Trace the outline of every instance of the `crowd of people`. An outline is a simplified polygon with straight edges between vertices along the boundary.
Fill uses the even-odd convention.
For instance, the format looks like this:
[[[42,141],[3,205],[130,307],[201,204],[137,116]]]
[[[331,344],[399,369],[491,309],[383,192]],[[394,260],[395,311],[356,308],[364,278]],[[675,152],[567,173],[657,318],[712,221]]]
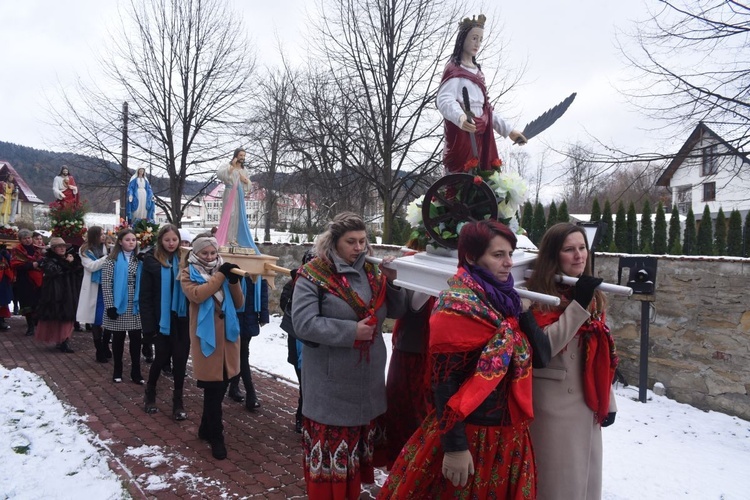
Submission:
[[[393,255],[374,265],[365,220],[352,211],[336,215],[305,255],[281,294],[282,329],[288,333],[288,362],[294,366],[300,386],[294,429],[301,435],[304,478],[309,499],[358,499],[362,484],[374,482],[375,468],[382,467],[390,473],[377,498],[433,498],[599,499],[602,491],[602,429],[615,422],[616,408],[612,387],[618,357],[606,321],[606,298],[597,288],[603,280],[593,276],[586,231],[570,223],[555,224],[544,234],[527,288],[559,299],[559,307],[522,300],[511,273],[517,240],[513,231],[496,219],[466,222],[459,233],[457,271],[437,298],[397,286]],[[222,222],[216,231],[191,238],[171,223],[161,226],[152,249],[140,249],[133,229],[121,229],[109,246],[101,227],[88,227],[87,239],[77,252],[59,237],[52,237],[46,249],[37,233],[21,229],[14,249],[0,248],[0,312],[0,329],[8,329],[9,302],[16,299],[27,322],[27,335],[72,354],[71,338],[76,322],[91,329],[97,363],[113,362],[112,383],[123,383],[124,363],[130,366],[130,382],[144,386],[144,413],[157,413],[157,385],[164,372],[173,375],[172,419],[179,421],[189,417],[182,399],[188,360],[204,401],[197,435],[209,443],[213,458],[227,459],[222,411],[225,396],[254,412],[261,407],[249,366],[250,341],[269,320],[267,282],[248,279],[218,252],[227,245],[256,248],[245,221],[244,194],[249,179],[243,169],[246,152],[240,147],[217,175],[226,184]],[[521,145],[527,139],[493,112],[476,54],[482,41],[485,18],[463,20],[436,99],[445,120],[445,166],[448,173],[500,166],[493,130]],[[128,219],[151,218],[154,196],[142,168],[132,178],[128,193]],[[55,196],[63,203],[78,197],[76,184],[66,167],[55,180]],[[386,318],[395,318],[390,366],[382,327]],[[560,275],[578,278],[575,285],[560,284]],[[142,356],[151,364],[145,379],[141,366]],[[127,339],[129,359],[123,359]]]

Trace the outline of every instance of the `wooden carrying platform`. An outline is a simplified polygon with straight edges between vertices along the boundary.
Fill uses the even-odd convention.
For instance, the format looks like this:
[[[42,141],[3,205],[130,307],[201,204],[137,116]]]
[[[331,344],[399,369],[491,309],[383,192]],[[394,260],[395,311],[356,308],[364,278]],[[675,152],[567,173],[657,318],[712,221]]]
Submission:
[[[224,261],[238,265],[240,269],[233,269],[232,272],[244,277],[250,277],[255,283],[261,277],[267,280],[269,286],[275,290],[275,278],[278,273],[290,275],[290,270],[276,265],[279,257],[268,255],[254,255],[220,251],[219,253]]]

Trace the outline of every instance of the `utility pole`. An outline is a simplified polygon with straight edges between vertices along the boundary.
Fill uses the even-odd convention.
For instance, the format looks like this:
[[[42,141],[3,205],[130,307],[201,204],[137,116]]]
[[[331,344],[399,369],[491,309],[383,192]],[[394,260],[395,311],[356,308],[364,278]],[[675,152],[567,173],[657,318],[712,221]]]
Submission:
[[[128,103],[124,101],[122,110],[123,120],[122,145],[122,157],[121,162],[123,179],[121,183],[120,194],[120,199],[122,202],[120,205],[119,217],[125,219],[126,211],[123,207],[127,207],[127,200],[128,176],[129,172],[128,167]]]

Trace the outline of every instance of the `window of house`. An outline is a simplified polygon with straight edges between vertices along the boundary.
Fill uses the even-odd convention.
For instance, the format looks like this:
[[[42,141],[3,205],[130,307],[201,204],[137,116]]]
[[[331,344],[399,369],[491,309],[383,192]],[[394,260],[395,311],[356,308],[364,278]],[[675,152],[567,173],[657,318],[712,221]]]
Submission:
[[[702,175],[705,176],[709,175],[716,174],[718,170],[718,157],[717,146],[716,144],[703,148],[702,153]]]
[[[712,182],[708,183],[703,183],[703,201],[715,201],[716,197],[716,182]]]
[[[692,206],[692,186],[683,186],[678,188],[677,189],[677,203],[678,209],[681,214],[685,214],[689,211]]]

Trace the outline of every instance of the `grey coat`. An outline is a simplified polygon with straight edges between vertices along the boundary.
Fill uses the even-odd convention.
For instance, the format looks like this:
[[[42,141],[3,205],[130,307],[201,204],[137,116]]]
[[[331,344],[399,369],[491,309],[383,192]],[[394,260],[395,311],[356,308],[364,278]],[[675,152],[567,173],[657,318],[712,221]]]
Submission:
[[[406,291],[388,284],[386,302],[377,311],[378,322],[374,342],[369,349],[369,361],[354,347],[358,317],[352,308],[341,299],[321,289],[306,278],[298,277],[293,295],[292,318],[295,334],[299,339],[319,343],[318,347],[303,346],[302,371],[303,415],[318,423],[336,426],[363,426],[386,411],[385,373],[386,349],[381,330],[384,317],[398,318],[406,311]],[[345,274],[351,286],[367,304],[371,297],[371,290],[363,267],[365,262],[363,253],[351,266],[335,255],[333,259],[337,272]],[[323,295],[319,303],[319,293]]]
[[[568,306],[557,322],[543,328],[550,339],[552,358],[546,368],[533,370],[533,396],[534,418],[530,428],[537,468],[538,490],[538,500],[560,499],[595,500],[602,498],[602,465],[603,451],[601,426],[594,421],[594,413],[585,403],[583,391],[583,351],[576,335],[578,330],[590,317],[589,312],[573,301]],[[616,412],[615,393],[611,389],[609,412]]]

